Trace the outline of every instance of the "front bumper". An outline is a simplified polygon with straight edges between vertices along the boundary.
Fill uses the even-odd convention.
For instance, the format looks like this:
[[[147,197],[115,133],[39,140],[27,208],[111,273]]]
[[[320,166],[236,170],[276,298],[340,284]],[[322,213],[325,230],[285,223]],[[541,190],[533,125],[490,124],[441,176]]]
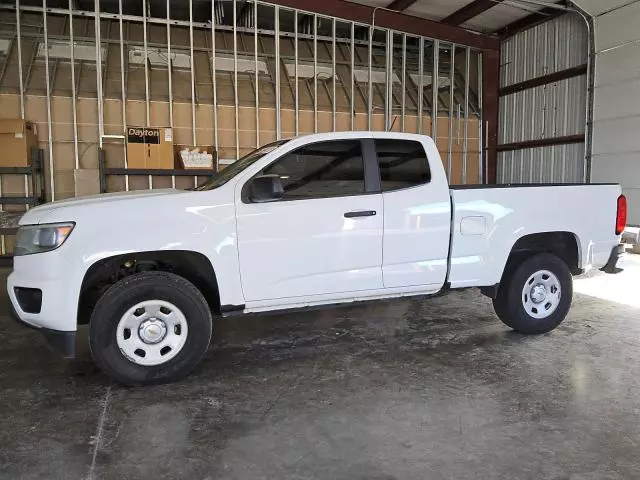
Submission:
[[[14,257],[14,268],[7,280],[7,293],[11,303],[13,314],[20,322],[41,332],[54,351],[68,358],[75,354],[75,333],[77,329],[77,307],[81,283],[84,270],[68,264],[58,250],[50,252]]]
[[[39,327],[33,325],[21,320],[12,304],[11,307],[11,315],[19,324],[38,331],[43,335],[48,345],[53,352],[65,358],[69,359],[75,357],[75,341],[76,331],[62,331]]]
[[[617,265],[621,257],[623,257],[625,252],[625,248],[623,244],[618,244],[612,248],[611,253],[607,262],[605,266],[600,269],[602,271],[606,273],[613,274],[619,273],[624,270]]]

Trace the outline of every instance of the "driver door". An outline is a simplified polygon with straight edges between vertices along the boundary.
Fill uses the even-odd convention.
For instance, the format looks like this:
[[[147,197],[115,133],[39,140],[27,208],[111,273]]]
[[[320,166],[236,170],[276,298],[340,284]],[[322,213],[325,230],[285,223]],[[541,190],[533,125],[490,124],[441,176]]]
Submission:
[[[280,200],[267,203],[255,203],[236,192],[236,210],[239,260],[243,291],[246,301],[272,300],[315,295],[328,295],[332,298],[351,295],[347,292],[382,289],[382,265],[383,203],[377,186],[365,181],[370,166],[362,151],[374,152],[372,139],[352,138],[307,144],[283,155],[262,170],[258,175],[278,174],[282,182],[284,192]]]

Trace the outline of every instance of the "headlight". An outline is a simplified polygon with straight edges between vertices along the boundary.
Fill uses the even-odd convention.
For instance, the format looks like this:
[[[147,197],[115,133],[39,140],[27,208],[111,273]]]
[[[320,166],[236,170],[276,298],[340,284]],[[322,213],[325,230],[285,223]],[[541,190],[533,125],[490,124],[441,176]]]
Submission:
[[[19,227],[16,235],[16,239],[14,249],[14,255],[18,256],[45,252],[53,250],[61,246],[69,236],[75,225],[73,222],[67,223],[50,224],[34,225],[28,225]]]

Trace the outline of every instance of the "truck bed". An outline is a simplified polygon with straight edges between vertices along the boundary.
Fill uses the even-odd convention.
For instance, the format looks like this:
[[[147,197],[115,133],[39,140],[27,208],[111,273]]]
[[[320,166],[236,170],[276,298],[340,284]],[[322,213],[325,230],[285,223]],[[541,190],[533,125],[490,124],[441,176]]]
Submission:
[[[506,184],[502,185],[470,185],[450,187],[452,206],[452,239],[449,280],[452,287],[463,287],[495,284],[499,282],[509,253],[516,241],[527,235],[549,232],[567,232],[575,236],[580,268],[601,267],[605,265],[611,252],[616,222],[617,199],[621,192],[617,184]]]

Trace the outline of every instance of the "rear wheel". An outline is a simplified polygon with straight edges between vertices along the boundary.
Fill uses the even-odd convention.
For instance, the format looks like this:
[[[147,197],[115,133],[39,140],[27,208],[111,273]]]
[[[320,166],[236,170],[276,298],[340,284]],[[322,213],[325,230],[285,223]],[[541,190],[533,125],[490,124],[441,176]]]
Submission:
[[[207,302],[195,286],[180,276],[164,272],[143,272],[125,278],[110,287],[98,301],[91,316],[89,331],[90,348],[93,358],[103,371],[118,382],[129,385],[171,382],[183,377],[199,364],[209,345],[212,331],[212,318]]]
[[[557,327],[565,318],[570,308],[572,297],[572,279],[571,274],[565,262],[554,255],[547,253],[541,253],[533,256],[523,261],[518,265],[507,268],[496,297],[493,301],[495,311],[499,318],[508,326],[521,333],[528,334],[536,334],[548,332]]]

